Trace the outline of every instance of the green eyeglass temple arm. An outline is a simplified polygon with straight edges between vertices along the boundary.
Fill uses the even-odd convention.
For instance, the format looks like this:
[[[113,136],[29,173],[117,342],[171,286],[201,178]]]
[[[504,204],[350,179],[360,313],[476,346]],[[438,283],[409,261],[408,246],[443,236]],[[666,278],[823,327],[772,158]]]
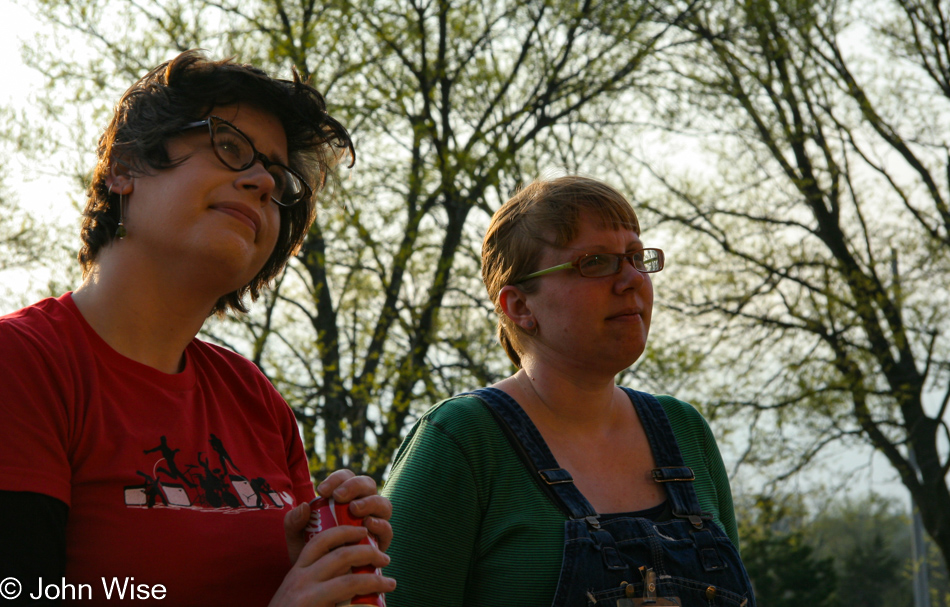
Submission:
[[[543,270],[538,271],[522,277],[511,284],[517,284],[529,279],[542,276],[551,273],[562,270],[571,269],[574,267],[574,261],[566,263]]]

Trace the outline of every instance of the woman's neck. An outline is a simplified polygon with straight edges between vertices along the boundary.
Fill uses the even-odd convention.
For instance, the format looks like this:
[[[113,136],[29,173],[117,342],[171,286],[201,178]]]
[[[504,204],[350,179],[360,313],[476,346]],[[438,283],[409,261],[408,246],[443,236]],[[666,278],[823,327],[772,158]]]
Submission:
[[[526,359],[523,368],[511,377],[496,385],[518,401],[537,425],[556,430],[561,428],[583,433],[599,433],[609,430],[623,412],[619,406],[622,402],[618,397],[619,390],[615,385],[612,377],[594,378],[584,375],[567,373]]]
[[[133,271],[128,265],[112,262],[105,257],[73,294],[73,299],[85,319],[101,338],[119,353],[131,359],[166,373],[177,373],[183,369],[185,349],[198,333],[216,300],[209,295],[198,297],[173,279],[164,279],[139,267]]]

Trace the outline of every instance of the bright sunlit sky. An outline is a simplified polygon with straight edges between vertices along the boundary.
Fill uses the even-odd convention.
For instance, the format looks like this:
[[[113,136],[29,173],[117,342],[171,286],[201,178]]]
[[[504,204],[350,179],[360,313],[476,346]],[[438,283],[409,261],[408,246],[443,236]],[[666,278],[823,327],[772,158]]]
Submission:
[[[29,34],[36,30],[36,23],[27,10],[15,4],[9,0],[0,0],[0,12],[6,24],[6,35],[0,38],[0,51],[4,60],[0,63],[0,73],[2,73],[2,101],[7,104],[11,99],[22,101],[26,98],[26,89],[41,82],[39,77],[33,75],[23,67],[19,60],[19,49],[21,41],[28,38]]]
[[[29,107],[31,98],[42,86],[43,80],[41,75],[23,65],[20,55],[21,44],[30,42],[39,25],[27,9],[9,0],[0,0],[0,13],[5,23],[5,35],[0,38],[0,104],[21,108]],[[51,180],[48,175],[31,175],[19,162],[4,158],[3,166],[7,175],[3,182],[22,204],[49,221],[78,222],[78,214],[69,204],[67,188],[72,185],[64,181]]]
[[[0,0],[0,14],[4,18],[6,35],[0,38],[0,49],[3,59],[0,63],[0,104],[28,108],[31,95],[36,95],[42,84],[41,76],[24,66],[20,60],[20,45],[31,41],[33,34],[40,26],[27,9],[8,0]],[[78,234],[78,213],[69,203],[70,195],[76,199],[76,193],[69,190],[75,187],[67,180],[57,181],[46,176],[31,181],[24,176],[25,171],[19,162],[4,158],[5,185],[21,204],[47,221],[75,226]],[[907,493],[897,480],[897,476],[881,456],[872,456],[866,449],[855,453],[829,452],[822,458],[826,465],[825,476],[829,471],[871,466],[857,477],[851,487],[858,496],[871,491],[892,496],[903,505],[908,503]],[[734,479],[737,490],[756,491],[747,479]],[[806,492],[810,482],[805,478],[795,486]],[[17,280],[7,275],[0,275],[0,280]],[[0,302],[0,314],[10,312]],[[730,464],[728,450],[724,450],[728,466]]]

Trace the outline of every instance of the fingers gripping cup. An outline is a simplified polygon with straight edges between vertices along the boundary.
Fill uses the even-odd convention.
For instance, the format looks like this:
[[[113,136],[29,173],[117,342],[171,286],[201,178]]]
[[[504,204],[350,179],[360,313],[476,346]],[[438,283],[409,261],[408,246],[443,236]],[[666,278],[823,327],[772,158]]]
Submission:
[[[348,503],[340,504],[331,498],[318,497],[310,502],[311,511],[309,523],[305,529],[308,541],[322,531],[341,525],[362,526],[362,519],[352,515],[349,511]],[[386,607],[384,595],[379,593],[375,593],[367,595],[357,595],[350,600],[338,603],[337,607],[368,605],[379,607]],[[362,566],[351,569],[353,573],[381,574],[380,569],[370,566]],[[378,549],[377,539],[370,533],[358,543],[371,545]]]

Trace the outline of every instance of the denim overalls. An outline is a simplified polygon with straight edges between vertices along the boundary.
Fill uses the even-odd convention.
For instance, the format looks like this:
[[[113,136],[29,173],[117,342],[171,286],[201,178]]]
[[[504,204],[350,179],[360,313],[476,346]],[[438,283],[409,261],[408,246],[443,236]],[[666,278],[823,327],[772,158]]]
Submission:
[[[532,475],[567,516],[563,559],[553,607],[572,607],[596,605],[616,607],[679,605],[687,607],[730,606],[755,607],[755,602],[749,579],[736,549],[723,530],[702,512],[692,485],[693,473],[684,463],[664,409],[652,395],[623,388],[633,403],[642,423],[658,467],[652,471],[654,480],[664,485],[672,512],[671,520],[659,522],[622,514],[600,518],[574,484],[569,471],[560,468],[534,424],[516,401],[499,389],[485,388],[469,393],[486,404]]]

